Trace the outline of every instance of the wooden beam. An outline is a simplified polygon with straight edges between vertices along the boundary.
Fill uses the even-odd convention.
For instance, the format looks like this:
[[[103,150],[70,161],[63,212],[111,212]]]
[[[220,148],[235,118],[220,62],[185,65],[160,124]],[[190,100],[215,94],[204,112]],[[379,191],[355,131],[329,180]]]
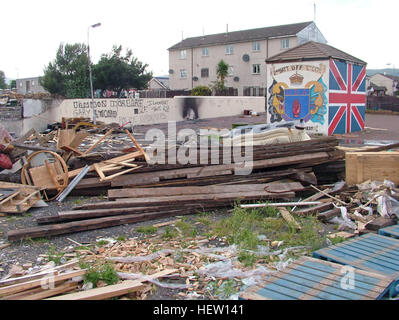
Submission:
[[[296,228],[297,230],[301,230],[302,228],[298,222],[294,219],[289,211],[284,207],[278,207],[278,209],[280,213],[284,219],[286,221],[292,226]]]
[[[143,283],[139,281],[130,280],[126,280],[118,284],[108,286],[70,294],[60,296],[47,299],[45,300],[103,300],[119,296],[138,291],[144,287]]]

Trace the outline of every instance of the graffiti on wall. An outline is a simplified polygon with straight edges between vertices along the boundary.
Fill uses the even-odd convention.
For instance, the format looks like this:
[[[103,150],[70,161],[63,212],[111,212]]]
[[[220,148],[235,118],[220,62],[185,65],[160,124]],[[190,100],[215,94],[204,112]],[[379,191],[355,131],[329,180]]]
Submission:
[[[326,73],[326,66],[323,64],[316,65],[296,64],[292,64],[275,69],[274,65],[271,69],[271,76],[272,82],[268,89],[268,111],[270,115],[270,122],[289,121],[298,120],[302,119],[307,122],[323,125],[326,121],[327,107],[327,87],[323,78]]]
[[[170,111],[170,100],[166,99],[159,99],[155,100],[145,99],[98,99],[93,101],[77,100],[72,102],[73,108],[73,117],[78,117],[91,118],[94,111],[99,121],[110,122],[115,122],[120,124],[124,124],[130,122],[134,124],[142,124],[165,122],[168,120],[168,114]]]

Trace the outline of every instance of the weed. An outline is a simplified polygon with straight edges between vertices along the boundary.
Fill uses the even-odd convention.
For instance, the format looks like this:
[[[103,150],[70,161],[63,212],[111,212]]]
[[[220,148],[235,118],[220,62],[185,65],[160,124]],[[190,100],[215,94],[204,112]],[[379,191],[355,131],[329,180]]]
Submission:
[[[115,239],[118,241],[125,241],[126,240],[126,236],[124,235],[122,235],[118,237]]]
[[[84,201],[83,200],[79,198],[79,199],[74,200],[74,202],[72,202],[76,205],[80,204]]]
[[[247,251],[241,251],[238,256],[238,260],[246,267],[251,267],[255,264],[258,259],[256,255]]]
[[[137,232],[145,234],[152,234],[156,233],[158,229],[156,227],[150,226],[141,226],[143,227],[138,227],[136,230]]]
[[[99,246],[103,246],[108,244],[110,242],[106,240],[100,240],[98,241],[97,242],[98,247]]]
[[[329,240],[331,241],[332,245],[335,245],[344,241],[345,241],[345,238],[340,236],[337,236],[335,237],[330,238],[329,236]]]
[[[91,265],[85,262],[80,262],[79,265],[82,268],[88,270],[84,276],[84,282],[86,283],[91,282],[95,288],[100,280],[104,281],[106,284],[110,285],[114,284],[118,282],[118,276],[112,264],[108,262],[104,264],[95,264]]]
[[[177,237],[178,235],[177,231],[174,229],[172,229],[167,226],[165,228],[164,234],[162,236],[163,238],[168,239]]]
[[[176,227],[180,229],[185,237],[194,237],[197,235],[197,231],[195,227],[189,223],[184,221],[183,218],[182,220],[176,223]]]

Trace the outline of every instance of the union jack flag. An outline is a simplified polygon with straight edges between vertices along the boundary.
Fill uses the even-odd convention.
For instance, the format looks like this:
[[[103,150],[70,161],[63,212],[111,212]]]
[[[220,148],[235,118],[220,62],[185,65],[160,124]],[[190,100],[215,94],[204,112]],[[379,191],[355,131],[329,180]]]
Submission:
[[[365,85],[366,73],[365,66],[356,65],[331,59],[329,64],[330,68],[329,77],[329,116],[328,135],[349,133],[363,130],[365,125],[366,83]]]

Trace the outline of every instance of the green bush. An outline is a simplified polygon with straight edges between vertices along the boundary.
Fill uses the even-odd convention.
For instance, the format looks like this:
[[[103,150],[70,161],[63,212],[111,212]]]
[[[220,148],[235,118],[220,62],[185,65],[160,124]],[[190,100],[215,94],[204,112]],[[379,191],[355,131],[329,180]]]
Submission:
[[[212,95],[212,91],[209,87],[205,86],[198,86],[194,88],[193,87],[191,94],[193,96],[210,96]]]

